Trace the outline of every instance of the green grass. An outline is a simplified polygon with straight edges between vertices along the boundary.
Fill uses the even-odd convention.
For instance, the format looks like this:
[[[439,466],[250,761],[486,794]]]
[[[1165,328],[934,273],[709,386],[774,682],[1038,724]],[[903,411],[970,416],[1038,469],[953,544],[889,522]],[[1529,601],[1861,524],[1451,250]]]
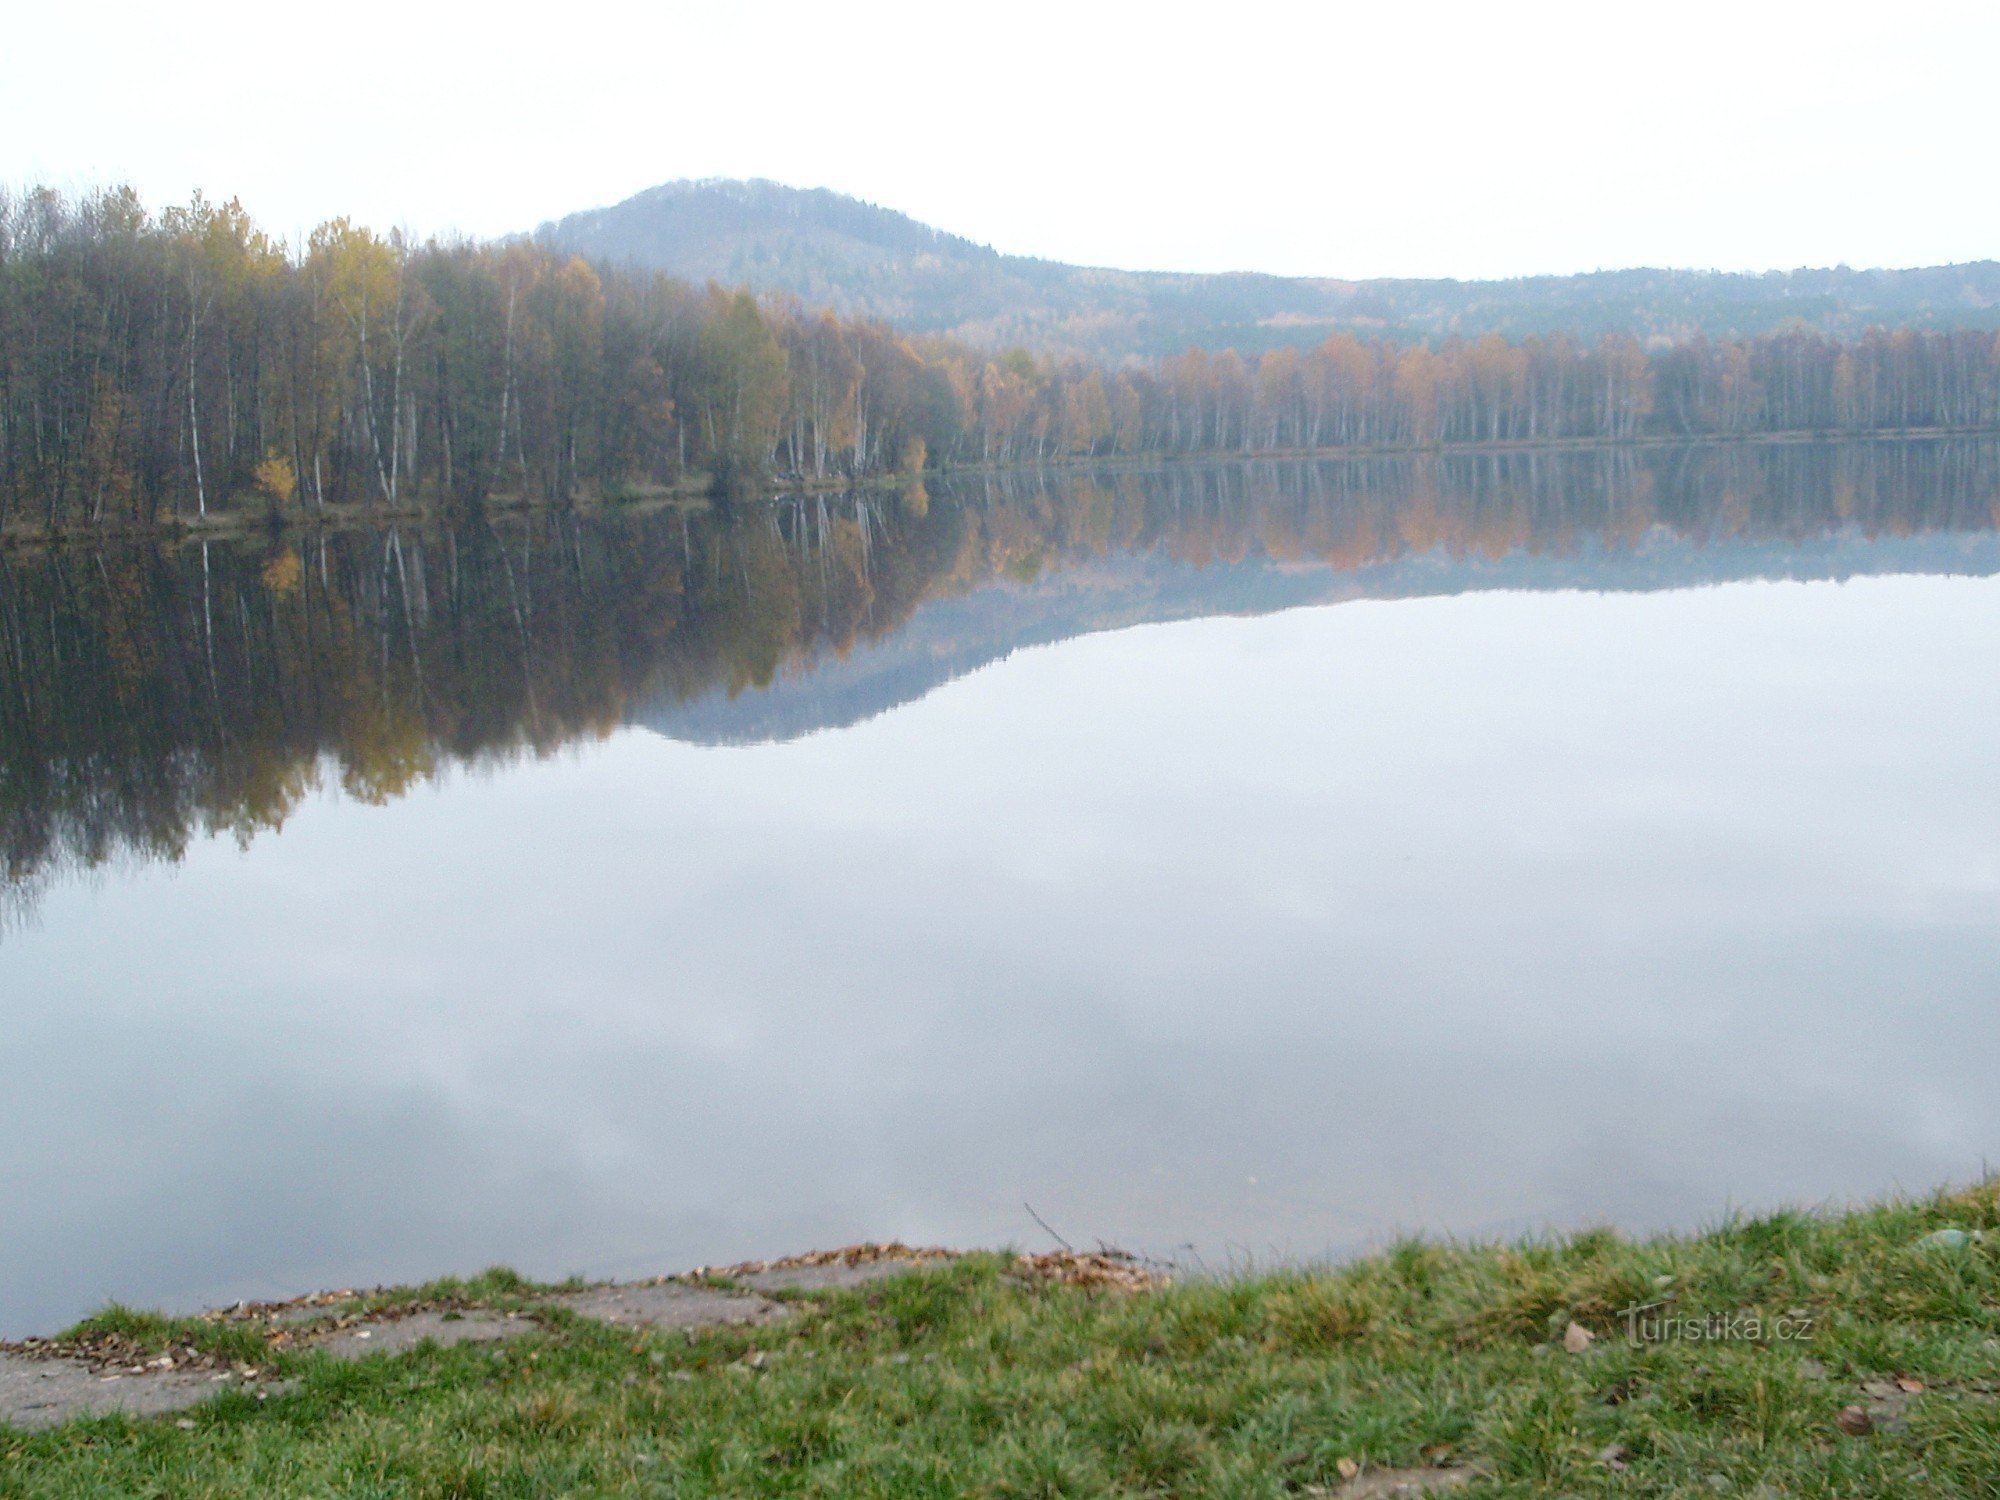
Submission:
[[[235,1392],[177,1421],[101,1419],[29,1436],[0,1429],[0,1495],[676,1496],[1276,1496],[1339,1492],[1343,1460],[1371,1467],[1477,1464],[1483,1474],[1463,1496],[2000,1496],[2000,1184],[1963,1192],[1842,1214],[1778,1213],[1691,1237],[1630,1242],[1606,1231],[1505,1247],[1405,1243],[1354,1265],[1116,1293],[1021,1281],[1005,1256],[980,1255],[815,1302],[813,1314],[764,1328],[635,1336],[562,1314],[517,1341],[340,1364],[318,1353],[258,1354],[238,1327],[112,1312],[86,1330],[144,1344],[187,1343],[277,1367],[298,1385],[265,1403]],[[1678,1315],[1809,1313],[1809,1341],[1626,1343],[1617,1311],[1670,1295]],[[1850,1438],[1834,1426],[1842,1406],[1869,1403],[1860,1381],[1921,1381],[1893,1429]],[[465,1304],[524,1305],[534,1288],[504,1273],[407,1293]],[[1957,1250],[1918,1243],[1944,1226],[1988,1234]],[[1560,1338],[1573,1319],[1601,1335],[1587,1353],[1566,1352]],[[1598,1461],[1612,1444],[1624,1449],[1621,1470]]]

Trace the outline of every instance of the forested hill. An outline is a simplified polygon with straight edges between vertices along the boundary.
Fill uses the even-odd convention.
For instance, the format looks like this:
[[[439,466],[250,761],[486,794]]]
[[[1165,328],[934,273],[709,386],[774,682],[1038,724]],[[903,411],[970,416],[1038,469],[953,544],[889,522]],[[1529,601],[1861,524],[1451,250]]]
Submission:
[[[909,332],[946,332],[989,349],[1019,344],[1038,351],[1113,358],[1177,353],[1191,346],[1248,353],[1283,346],[1311,346],[1337,330],[1410,342],[1497,332],[1513,338],[1560,333],[1587,339],[1605,332],[1667,337],[1753,335],[1800,323],[1831,335],[1852,336],[1871,326],[2000,328],[2000,261],[1904,270],[1809,269],[1755,274],[1639,269],[1489,281],[1390,279],[1350,281],[1241,274],[1167,274],[1090,268],[1003,254],[884,209],[824,189],[800,190],[762,180],[665,183],[613,206],[580,212],[540,227],[535,237],[552,247],[599,261],[663,270],[682,277],[795,295],[808,305],[883,320]],[[1330,267],[1341,259],[1337,242],[1325,250]]]
[[[148,529],[477,507],[490,499],[555,506],[710,489],[722,494],[1049,460],[1560,444],[1838,433],[1851,436],[2000,430],[2000,339],[1991,328],[1872,328],[1849,340],[1800,326],[1740,338],[1648,343],[1631,333],[1402,343],[1335,330],[1308,344],[1250,353],[1190,351],[1110,369],[1093,360],[903,334],[890,325],[659,274],[601,267],[545,246],[383,238],[343,218],[318,226],[302,246],[273,241],[238,204],[195,199],[156,216],[127,188],[81,197],[39,189],[0,197],[0,542],[79,529]],[[972,265],[974,256],[924,233],[906,221],[898,228],[911,264]],[[852,218],[852,243],[889,232],[865,209]]]

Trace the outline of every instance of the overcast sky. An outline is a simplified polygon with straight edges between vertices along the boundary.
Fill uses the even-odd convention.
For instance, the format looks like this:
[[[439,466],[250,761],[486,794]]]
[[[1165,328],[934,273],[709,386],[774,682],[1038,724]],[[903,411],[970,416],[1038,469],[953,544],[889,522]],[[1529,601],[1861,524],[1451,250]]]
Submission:
[[[1112,5],[1076,0],[686,4],[580,0],[534,7],[355,0],[336,6],[151,1],[16,7],[0,99],[0,182],[133,183],[152,201],[237,195],[266,226],[290,236],[340,212],[376,226],[497,235],[678,177],[759,176],[853,193],[1009,251],[1122,267],[1339,275],[1501,275],[1648,264],[1736,268],[1925,264],[2000,256],[2000,208],[1992,161],[2000,5],[1938,0],[1902,4],[1592,3]]]

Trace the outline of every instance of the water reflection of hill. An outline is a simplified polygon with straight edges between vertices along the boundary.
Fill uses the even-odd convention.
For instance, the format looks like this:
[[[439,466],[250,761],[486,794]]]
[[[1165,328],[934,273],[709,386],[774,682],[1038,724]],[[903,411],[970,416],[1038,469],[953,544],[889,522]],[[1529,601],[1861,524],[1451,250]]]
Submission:
[[[1029,585],[1004,580],[966,596],[928,601],[894,634],[838,655],[796,662],[766,689],[752,693],[711,692],[689,700],[635,710],[633,722],[688,743],[724,745],[779,741],[858,723],[916,700],[949,682],[1026,648],[1141,624],[1226,615],[1246,616],[1361,599],[1388,601],[1496,590],[1635,592],[1707,586],[1750,580],[1830,580],[1896,574],[1992,575],[2000,572],[2000,533],[1873,538],[1846,531],[1817,541],[1687,544],[1669,532],[1616,552],[1590,542],[1571,556],[1510,555],[1495,562],[1436,555],[1342,572],[1263,559],[1198,568],[1155,557],[1124,555]]]
[[[498,763],[634,724],[707,745],[783,738],[858,722],[1020,648],[1144,622],[1489,589],[1665,589],[1751,578],[1835,578],[1867,573],[2000,571],[2000,470],[1992,444],[1943,442],[1424,457],[967,479],[935,491],[811,498],[726,512],[517,516],[448,529],[408,529],[0,557],[0,891],[18,907],[64,872],[123,858],[176,860],[196,836],[227,831],[243,841],[281,825],[302,795],[330,780],[358,799],[388,801],[447,765]]]

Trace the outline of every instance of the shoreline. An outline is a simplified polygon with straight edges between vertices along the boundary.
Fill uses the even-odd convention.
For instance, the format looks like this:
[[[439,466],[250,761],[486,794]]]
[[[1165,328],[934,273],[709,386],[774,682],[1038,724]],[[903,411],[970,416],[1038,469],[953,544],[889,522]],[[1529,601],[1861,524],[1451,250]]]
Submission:
[[[218,508],[204,517],[172,513],[155,519],[60,525],[15,521],[0,529],[0,553],[107,544],[175,543],[311,533],[338,533],[457,522],[491,516],[636,512],[669,507],[704,508],[732,502],[757,503],[797,496],[898,491],[929,483],[976,477],[1099,471],[1114,473],[1188,467],[1233,467],[1263,463],[1328,463],[1404,457],[1492,456],[1940,441],[1952,439],[2000,440],[2000,426],[1877,429],[1868,431],[1793,430],[1759,433],[1483,441],[1117,455],[1060,455],[1002,463],[965,463],[862,480],[834,477],[766,481],[723,499],[707,475],[625,496],[589,496],[556,502],[511,495],[490,497],[474,506],[405,503],[394,506],[346,503],[321,509]]]
[[[410,1288],[326,1295],[175,1319],[111,1308],[54,1340],[0,1352],[0,1480],[33,1474],[37,1493],[338,1492],[360,1471],[393,1493],[1100,1494],[1383,1496],[1672,1493],[1990,1495],[2000,1428],[2000,1178],[1967,1188],[1820,1212],[1781,1209],[1692,1233],[1626,1239],[1606,1227],[1491,1244],[1406,1240],[1350,1263],[1175,1280],[1117,1254],[1027,1256],[872,1245],[627,1283],[537,1285],[504,1270]]]

